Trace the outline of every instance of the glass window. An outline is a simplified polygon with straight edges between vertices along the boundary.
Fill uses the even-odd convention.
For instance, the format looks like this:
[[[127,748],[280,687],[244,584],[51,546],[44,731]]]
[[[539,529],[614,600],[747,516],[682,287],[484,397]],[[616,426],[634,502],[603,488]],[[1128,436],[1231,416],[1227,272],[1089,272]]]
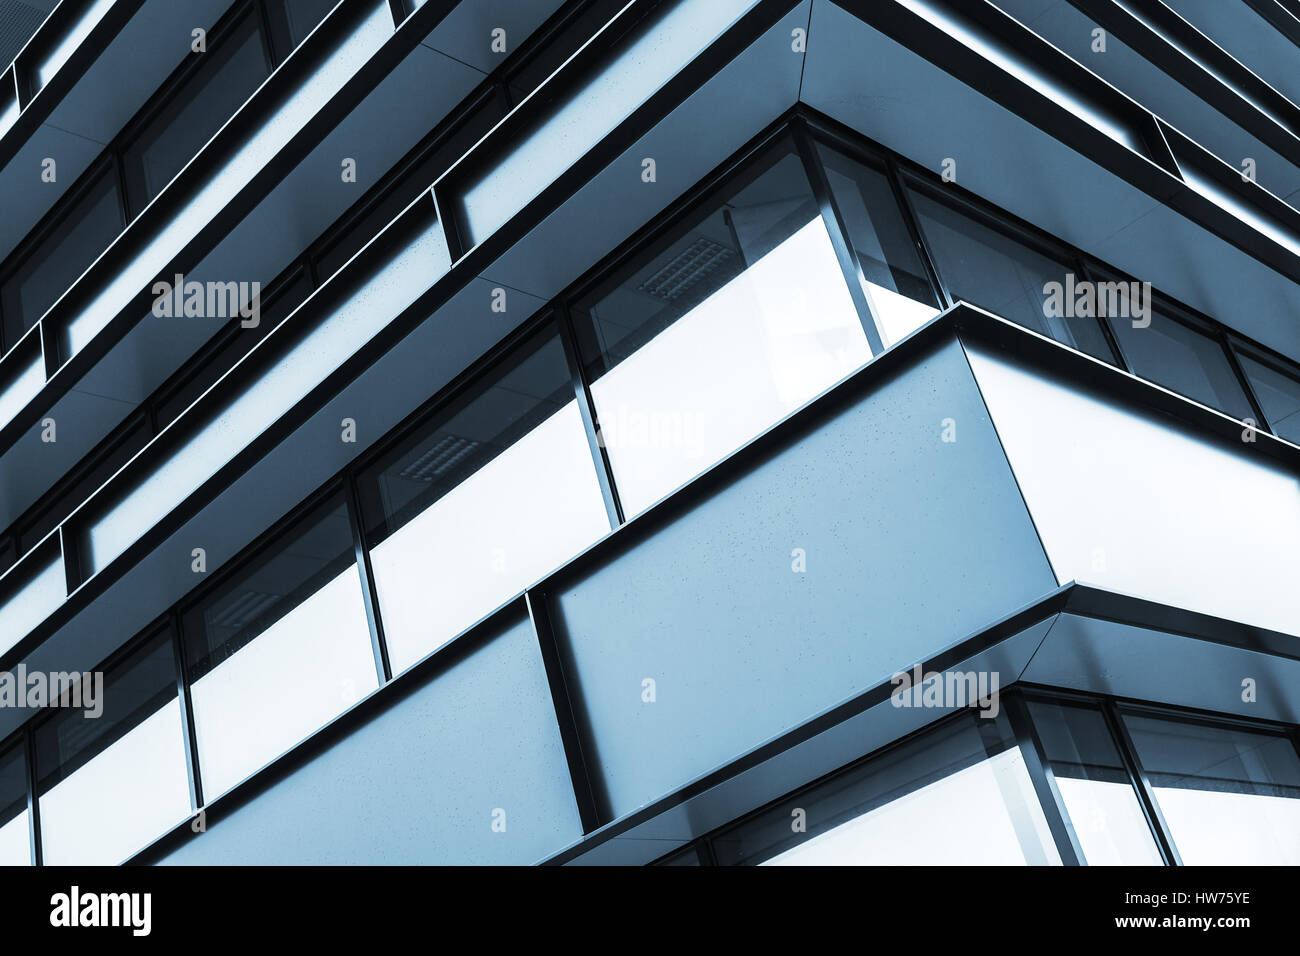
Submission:
[[[934,317],[939,312],[939,300],[927,278],[916,247],[900,212],[888,179],[882,171],[863,165],[819,144],[818,148],[836,205],[843,220],[856,258],[864,291],[886,347],[897,342]]]
[[[261,308],[259,323],[253,327],[243,327],[241,319],[236,319],[214,337],[213,342],[198,359],[182,371],[175,383],[157,405],[156,422],[159,431],[164,429],[230,370],[259,342],[308,297],[312,290],[310,280],[302,269],[296,275],[275,289]]]
[[[31,864],[30,836],[25,765],[25,751],[21,743],[0,755],[0,866],[23,866]]]
[[[721,459],[869,360],[870,348],[801,164],[788,147],[771,153],[673,235],[651,248],[577,305],[575,315],[583,360],[625,513],[629,518]]]
[[[18,546],[23,554],[41,541],[74,510],[111,477],[149,442],[152,436],[145,417],[136,418],[111,436],[89,454],[72,482],[63,486],[52,501],[47,502],[40,512],[25,517],[20,527]]]
[[[1035,702],[1029,703],[1029,711],[1071,822],[1088,865],[1160,865],[1164,864],[1130,779],[1100,711],[1091,707]]]
[[[1253,417],[1253,413],[1223,348],[1215,339],[1153,308],[1148,326],[1136,328],[1131,320],[1111,319],[1111,324],[1124,354],[1135,374],[1196,401],[1240,419]]]
[[[182,621],[197,738],[200,771],[206,800],[220,795],[330,721],[379,685],[347,509],[341,499],[329,502],[301,520],[280,539],[184,614]]]
[[[124,152],[124,166],[130,208],[136,215],[174,178],[243,104],[269,74],[271,67],[265,51],[258,19],[250,13],[200,57],[198,65],[172,93],[156,114],[138,134]]]
[[[419,428],[411,438],[361,476],[360,489],[386,640],[394,673],[407,668],[609,531],[609,523],[561,341],[551,328],[526,343],[464,397]]]
[[[920,191],[911,190],[911,196],[921,230],[936,261],[935,265],[952,298],[963,300],[1109,363],[1114,360],[1097,317],[1088,308],[1085,315],[1076,315],[1071,297],[1063,295],[1066,288],[1078,284],[1074,266],[1044,254],[998,229]],[[1062,295],[1053,297],[1058,285]]]
[[[117,237],[124,226],[116,177],[111,167],[97,174],[49,232],[26,255],[0,291],[0,307],[4,321],[4,340],[6,347],[12,346],[63,294]]]
[[[272,0],[267,5],[268,14],[275,23],[277,36],[284,36],[288,42],[283,48],[285,57],[300,44],[323,20],[328,13],[338,4],[340,0]]]
[[[1279,735],[1130,714],[1123,718],[1184,865],[1224,865],[1245,864],[1300,865],[1300,758],[1290,741]]]
[[[162,632],[104,675],[101,691],[94,695],[102,711],[61,707],[35,730],[36,759],[43,860],[46,865],[117,865],[187,818],[191,808],[173,642],[170,632]]]
[[[505,111],[498,96],[488,95],[450,131],[422,149],[416,148],[417,155],[407,162],[395,181],[385,187],[374,200],[362,199],[355,213],[351,210],[339,219],[347,224],[329,236],[315,260],[317,275],[321,281],[329,278],[376,236],[422,193],[430,189],[434,181],[463,155],[503,117]]]
[[[507,81],[517,103],[533,91],[555,72],[581,47],[615,17],[620,10],[627,5],[628,0],[586,0],[582,8],[559,29],[542,41],[528,57],[511,75]]]
[[[1269,426],[1276,435],[1294,443],[1300,444],[1300,371],[1247,353],[1239,352],[1239,357],[1244,371],[1251,384]]]
[[[720,865],[1060,865],[1060,859],[1018,747],[1004,719],[979,717],[968,710],[911,742],[891,750],[812,789],[794,795],[714,841],[714,851]]]

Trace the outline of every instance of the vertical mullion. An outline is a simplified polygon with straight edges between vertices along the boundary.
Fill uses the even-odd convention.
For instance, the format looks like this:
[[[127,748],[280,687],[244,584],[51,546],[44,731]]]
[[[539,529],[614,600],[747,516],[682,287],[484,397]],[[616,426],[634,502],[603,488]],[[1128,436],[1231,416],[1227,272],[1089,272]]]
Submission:
[[[945,309],[955,304],[955,300],[945,283],[939,270],[936,258],[922,229],[909,193],[906,188],[897,161],[890,153],[886,158],[886,173],[897,204],[929,280],[939,299],[941,309]]]
[[[1138,759],[1136,750],[1114,702],[1108,699],[1102,703],[1102,712],[1125,766],[1149,827],[1154,835],[1162,857],[1167,865],[1180,866],[1182,862],[1145,772]]]
[[[29,844],[32,866],[43,866],[43,854],[40,823],[39,802],[37,796],[37,776],[34,720],[28,720],[24,731],[25,771],[27,786],[27,801],[29,817]]]
[[[1043,746],[1023,700],[1016,694],[1003,696],[1003,702],[1022,756],[1063,863],[1068,866],[1086,865],[1086,857],[1080,845]]]
[[[376,586],[368,548],[366,544],[359,495],[354,473],[349,468],[344,478],[346,505],[353,538],[355,559],[361,581],[363,598],[379,685],[383,685],[392,679],[392,670],[383,629]]]
[[[851,298],[857,311],[872,354],[876,356],[884,351],[883,338],[865,294],[865,278],[848,237],[848,232],[833,198],[829,184],[805,123],[800,117],[791,123],[793,139],[838,262]]]
[[[611,529],[616,529],[624,523],[625,517],[614,479],[612,466],[601,436],[597,414],[586,377],[571,316],[566,303],[562,303],[556,308],[560,335],[580,413]]]
[[[1266,431],[1276,435],[1276,432],[1269,423],[1254,388],[1241,364],[1226,327],[1219,325],[1217,338],[1226,355],[1230,366],[1255,416],[1256,430]]]
[[[529,618],[538,641],[569,771],[583,833],[590,833],[601,827],[601,815],[584,753],[577,715],[570,693],[561,654],[548,609],[546,596],[537,590],[528,590],[524,596]]]
[[[184,734],[184,747],[192,810],[196,812],[202,808],[204,804],[197,750],[197,738],[190,687],[187,673],[180,614],[175,606],[170,615],[170,625],[177,677],[177,690]]]
[[[1133,368],[1124,353],[1117,336],[1115,335],[1108,316],[1098,314],[1095,318],[1100,326],[1102,334],[1120,369],[1133,373]],[[1071,250],[1071,260],[1081,280],[1094,283],[1098,282],[1098,276],[1091,268],[1086,258],[1076,251]]]

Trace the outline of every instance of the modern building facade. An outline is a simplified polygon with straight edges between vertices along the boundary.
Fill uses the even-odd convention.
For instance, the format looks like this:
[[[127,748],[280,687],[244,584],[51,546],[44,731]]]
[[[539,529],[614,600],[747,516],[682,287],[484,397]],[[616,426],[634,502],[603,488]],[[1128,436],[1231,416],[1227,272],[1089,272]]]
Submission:
[[[1300,862],[1300,7],[1288,0],[115,0],[63,0],[49,12],[6,20],[0,123],[0,859],[6,864],[1165,864]]]

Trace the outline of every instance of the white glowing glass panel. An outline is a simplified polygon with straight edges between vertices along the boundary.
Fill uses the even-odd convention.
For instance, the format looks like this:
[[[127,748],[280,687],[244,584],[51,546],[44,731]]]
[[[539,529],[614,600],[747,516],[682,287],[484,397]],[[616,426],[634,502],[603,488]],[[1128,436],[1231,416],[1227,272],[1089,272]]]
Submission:
[[[39,797],[43,861],[47,865],[118,865],[190,816],[190,804],[183,729],[178,698],[173,699],[56,785]]]
[[[813,219],[739,275],[593,383],[591,389],[625,513],[631,517],[721,459],[868,361],[871,352],[820,216]]]
[[[371,557],[393,673],[404,670],[606,533],[610,527],[576,400],[558,411],[374,548]]]
[[[199,759],[206,798],[212,800],[310,735],[379,686],[358,573],[353,564],[191,686]]]
[[[764,861],[764,865],[787,866],[904,865],[1060,865],[1060,859],[1018,747],[1014,747],[907,794]]]

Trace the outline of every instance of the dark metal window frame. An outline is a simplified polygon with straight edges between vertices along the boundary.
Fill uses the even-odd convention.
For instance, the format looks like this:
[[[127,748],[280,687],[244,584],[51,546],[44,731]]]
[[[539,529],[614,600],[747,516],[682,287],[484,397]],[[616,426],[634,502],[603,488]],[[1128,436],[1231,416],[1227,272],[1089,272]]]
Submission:
[[[1018,684],[1000,695],[1042,808],[1064,865],[1087,865],[1026,704],[1036,702],[1088,708],[1102,715],[1163,861],[1170,866],[1183,865],[1172,836],[1122,719],[1125,714],[1157,717],[1182,723],[1260,733],[1289,741],[1300,759],[1300,727],[1266,720],[1251,720],[1199,710],[1029,684]],[[964,710],[947,715],[819,777],[659,858],[650,865],[664,865],[693,847],[698,852],[701,865],[717,865],[712,842],[781,807],[791,805],[829,783],[862,769],[888,753],[913,745],[941,727],[970,717]]]
[[[302,518],[334,495],[345,494],[374,654],[381,691],[394,680],[388,660],[365,530],[356,505],[356,480],[363,469],[400,446],[419,427],[511,357],[518,345],[550,322],[555,322],[566,352],[593,459],[604,492],[607,511],[622,523],[614,480],[598,439],[599,425],[577,353],[568,307],[659,238],[668,234],[728,186],[752,160],[787,136],[808,137],[800,152],[807,160],[809,143],[815,139],[841,150],[845,141],[854,144],[851,154],[890,171],[896,200],[942,301],[951,302],[907,203],[902,176],[935,177],[861,137],[849,141],[824,118],[800,107],[782,116],[615,249],[555,299],[503,339],[306,498],[111,656],[105,665],[128,654],[166,627],[171,627],[179,656],[183,637],[180,616],[247,567]],[[581,745],[570,702],[557,700],[556,705],[580,807],[584,832],[590,833],[602,823],[584,760],[572,749]],[[187,676],[181,667],[178,690],[187,732],[186,750],[193,807],[197,812],[203,805]],[[1067,246],[1053,242],[1031,226],[1002,213],[994,213],[984,201],[965,196],[981,212],[1024,232],[1036,245],[1091,269],[1093,261]],[[821,212],[843,265],[851,254],[838,225],[833,196],[827,196]],[[444,660],[459,652],[455,637],[411,669],[416,670],[435,657]],[[0,746],[31,735],[38,721],[50,718],[45,713],[32,717]],[[551,681],[562,680],[554,646],[542,652]],[[461,633],[466,636],[522,599],[516,597]],[[1105,698],[1044,690],[1054,700],[1078,699],[1105,703]],[[1271,725],[1297,744],[1297,730],[1286,725]],[[546,644],[549,631],[534,614],[539,640]],[[531,609],[538,599],[534,588],[521,595]],[[1105,706],[1125,708],[1150,705],[1112,701]],[[33,798],[33,825],[39,827],[39,807]],[[845,281],[852,283],[857,272],[845,266]],[[1223,724],[1231,719],[1209,714],[1205,719]],[[1257,730],[1266,722],[1242,722]],[[706,861],[713,857],[706,845],[702,855]],[[902,746],[912,734],[889,745]],[[873,319],[863,312],[864,329]],[[1024,694],[1038,693],[1038,689],[1025,688]]]

